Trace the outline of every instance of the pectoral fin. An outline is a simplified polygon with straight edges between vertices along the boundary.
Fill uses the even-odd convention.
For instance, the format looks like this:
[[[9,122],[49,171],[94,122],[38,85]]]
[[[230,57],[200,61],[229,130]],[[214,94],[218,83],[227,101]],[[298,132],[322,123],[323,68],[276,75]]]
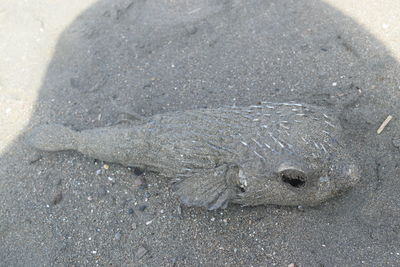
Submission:
[[[226,208],[228,205],[230,200],[236,196],[236,190],[233,181],[236,176],[237,178],[238,169],[236,166],[228,165],[223,165],[214,169],[197,172],[181,181],[175,184],[176,194],[179,196],[182,203],[188,206],[193,206],[204,207],[210,210],[214,210],[220,208]]]

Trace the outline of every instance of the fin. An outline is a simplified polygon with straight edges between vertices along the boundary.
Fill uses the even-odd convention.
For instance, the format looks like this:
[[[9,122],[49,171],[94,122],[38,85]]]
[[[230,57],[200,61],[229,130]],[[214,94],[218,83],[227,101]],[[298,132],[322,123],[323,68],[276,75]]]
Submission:
[[[238,173],[238,167],[231,165],[223,165],[214,169],[197,172],[174,185],[176,190],[176,194],[179,196],[182,203],[188,206],[193,206],[204,207],[209,210],[213,210],[221,208],[226,208],[228,205],[230,200],[236,196],[236,190],[233,182]]]
[[[56,124],[44,124],[36,127],[28,134],[27,139],[27,143],[33,147],[39,150],[46,151],[51,151],[72,150],[76,149],[76,142],[77,132],[74,131],[62,125]]]

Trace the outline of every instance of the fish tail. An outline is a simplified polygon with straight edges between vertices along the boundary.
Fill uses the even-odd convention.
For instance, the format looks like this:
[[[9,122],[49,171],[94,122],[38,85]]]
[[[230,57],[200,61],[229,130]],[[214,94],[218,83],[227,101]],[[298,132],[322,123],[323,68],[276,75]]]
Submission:
[[[77,142],[78,132],[77,132],[62,125],[56,124],[47,124],[45,125],[40,125],[34,128],[30,133],[27,138],[27,143],[33,147],[39,150],[45,151],[49,151],[76,150],[77,148]]]

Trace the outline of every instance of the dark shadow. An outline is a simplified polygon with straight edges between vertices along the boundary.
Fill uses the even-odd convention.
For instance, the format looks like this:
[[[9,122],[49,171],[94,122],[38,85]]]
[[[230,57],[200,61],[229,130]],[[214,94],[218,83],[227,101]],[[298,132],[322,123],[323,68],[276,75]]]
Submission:
[[[376,129],[388,114],[396,114],[399,109],[399,66],[383,45],[359,25],[338,11],[320,1],[124,1],[100,1],[78,17],[62,34],[42,85],[29,128],[39,123],[54,122],[65,124],[77,129],[90,128],[114,124],[120,111],[133,111],[145,116],[168,111],[225,105],[248,105],[263,100],[294,99],[338,109],[346,134],[346,142],[362,168],[362,181],[354,190],[319,207],[302,212],[298,209],[270,207],[243,208],[232,206],[224,212],[207,212],[195,209],[177,208],[178,203],[168,188],[168,182],[152,174],[145,174],[148,185],[136,187],[139,178],[129,169],[116,165],[100,172],[101,163],[72,152],[49,154],[37,159],[35,152],[24,144],[24,132],[1,156],[0,258],[5,266],[28,265],[114,265],[143,264],[151,266],[229,265],[280,266],[294,262],[302,266],[360,265],[361,259],[367,266],[382,263],[389,265],[398,263],[400,221],[399,174],[400,151],[391,143],[400,128],[395,121],[378,137]],[[141,247],[148,251],[140,260],[136,254]]]

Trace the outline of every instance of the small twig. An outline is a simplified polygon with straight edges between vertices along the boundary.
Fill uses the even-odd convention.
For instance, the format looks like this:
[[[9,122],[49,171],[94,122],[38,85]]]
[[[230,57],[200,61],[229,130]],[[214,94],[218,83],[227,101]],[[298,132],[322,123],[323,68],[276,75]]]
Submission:
[[[388,115],[388,116],[381,125],[378,129],[377,132],[377,134],[380,134],[391,120],[392,120],[393,117],[390,115]]]

